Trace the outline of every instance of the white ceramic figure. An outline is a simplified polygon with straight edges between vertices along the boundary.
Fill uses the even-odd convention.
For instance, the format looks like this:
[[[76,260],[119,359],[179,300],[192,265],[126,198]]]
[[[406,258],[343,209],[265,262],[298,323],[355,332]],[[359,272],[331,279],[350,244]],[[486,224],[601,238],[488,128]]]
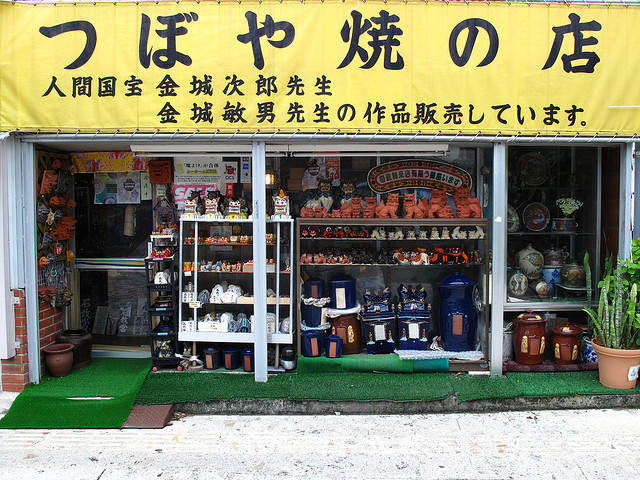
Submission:
[[[436,227],[432,227],[431,232],[429,239],[432,240],[439,240],[440,238],[440,236],[437,228]]]
[[[450,233],[448,227],[443,227],[441,237],[442,240],[446,240],[450,239]]]

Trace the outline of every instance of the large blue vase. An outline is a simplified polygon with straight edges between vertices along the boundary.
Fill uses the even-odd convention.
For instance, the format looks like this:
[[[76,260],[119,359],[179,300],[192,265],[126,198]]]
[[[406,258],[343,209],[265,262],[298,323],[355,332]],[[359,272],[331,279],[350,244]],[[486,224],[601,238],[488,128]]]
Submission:
[[[446,351],[471,351],[475,349],[475,340],[477,324],[477,313],[473,299],[473,293],[476,282],[461,274],[455,274],[448,277],[438,284],[440,295],[440,309],[439,313],[440,333]]]

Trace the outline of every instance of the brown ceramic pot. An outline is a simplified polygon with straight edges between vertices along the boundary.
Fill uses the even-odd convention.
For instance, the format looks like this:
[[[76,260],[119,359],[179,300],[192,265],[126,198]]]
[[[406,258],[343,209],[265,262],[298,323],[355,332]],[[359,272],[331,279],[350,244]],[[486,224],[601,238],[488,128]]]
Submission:
[[[63,377],[68,375],[71,370],[73,363],[73,353],[74,345],[67,343],[59,343],[57,344],[53,344],[43,348],[45,355],[45,360],[47,368],[50,374],[55,377]]]
[[[516,361],[521,364],[530,365],[541,364],[544,358],[544,353],[546,344],[545,331],[545,325],[546,321],[539,315],[532,313],[523,313],[514,320],[515,328],[513,338]]]
[[[93,338],[89,331],[82,329],[68,329],[62,331],[57,340],[58,343],[68,343],[74,345],[74,352],[73,369],[80,369],[89,366],[91,363],[91,355]]]
[[[568,322],[552,327],[553,337],[555,364],[562,365],[574,364],[578,362],[579,355],[580,336],[584,329]]]
[[[361,348],[360,343],[360,325],[356,314],[346,314],[331,319],[331,324],[332,334],[339,336],[343,341],[342,354],[355,354],[360,353]]]

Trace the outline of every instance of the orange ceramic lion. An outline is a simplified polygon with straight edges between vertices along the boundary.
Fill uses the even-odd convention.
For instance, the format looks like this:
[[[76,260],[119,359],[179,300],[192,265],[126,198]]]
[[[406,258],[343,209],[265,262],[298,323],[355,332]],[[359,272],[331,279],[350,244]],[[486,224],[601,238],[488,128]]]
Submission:
[[[388,193],[386,205],[382,199],[375,212],[377,218],[398,218],[396,211],[397,212],[399,205],[399,193]]]
[[[427,213],[424,206],[421,202],[415,203],[415,193],[405,193],[404,197],[403,206],[405,211],[404,218],[424,218]]]
[[[447,195],[444,190],[436,189],[431,189],[431,198],[428,207],[427,214],[427,218],[453,218],[452,210],[451,206],[447,206]]]
[[[481,218],[482,214],[482,208],[478,199],[470,197],[470,189],[461,187],[456,189],[454,197],[454,201],[456,209],[455,218]]]

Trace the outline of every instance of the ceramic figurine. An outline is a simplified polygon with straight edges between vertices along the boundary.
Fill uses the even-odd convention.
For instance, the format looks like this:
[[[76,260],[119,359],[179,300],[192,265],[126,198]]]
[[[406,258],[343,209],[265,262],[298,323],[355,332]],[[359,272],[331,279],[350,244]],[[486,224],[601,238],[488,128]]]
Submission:
[[[414,240],[417,238],[416,235],[414,228],[410,227],[412,228],[408,228],[405,239],[406,238],[408,240]]]
[[[403,206],[405,213],[403,218],[424,218],[427,214],[426,210],[422,202],[415,202],[415,193],[405,193],[403,200]]]
[[[280,219],[287,219],[291,218],[289,208],[289,196],[285,194],[283,190],[280,190],[279,195],[273,196],[274,208],[274,213],[273,218]]]
[[[451,234],[451,238],[454,239],[467,239],[467,235],[468,235],[466,231],[461,231],[460,228],[462,227],[456,226]]]
[[[426,240],[429,238],[427,229],[419,228],[418,237],[419,240]]]
[[[443,227],[440,239],[445,240],[451,239],[450,238],[450,233],[448,227]]]
[[[195,217],[198,213],[197,209],[200,197],[200,193],[194,190],[191,193],[189,197],[185,199],[184,205],[184,215],[188,217]]]
[[[350,179],[341,179],[340,187],[340,191],[339,202],[340,206],[346,202],[352,198],[350,197],[356,196],[356,190],[355,177]]]
[[[366,218],[374,218],[376,205],[377,204],[376,197],[365,197],[365,204],[363,208],[363,217]]]
[[[454,199],[456,210],[455,218],[481,218],[482,214],[482,209],[480,202],[477,198],[471,197],[469,188],[460,187],[455,190]]]
[[[485,237],[484,229],[480,226],[476,226],[476,230],[468,233],[468,238],[471,239],[484,239]]]
[[[387,200],[386,204],[382,199],[376,209],[375,214],[377,218],[398,218],[397,212],[399,205],[399,193],[388,193]]]
[[[222,216],[219,210],[219,202],[221,198],[218,192],[209,191],[206,196],[204,200],[205,206],[205,215],[215,218]]]
[[[438,227],[432,227],[431,232],[429,239],[432,240],[439,240],[440,238],[439,232],[437,228]]]
[[[227,217],[231,219],[246,219],[247,217],[246,213],[242,211],[243,202],[242,199],[229,199],[228,206],[228,212]]]
[[[429,207],[427,211],[427,218],[453,218],[451,206],[447,205],[448,198],[446,193],[444,190],[436,189],[431,189],[431,198],[429,202]],[[426,199],[423,200],[426,202]]]
[[[319,178],[318,181],[317,195],[316,197],[317,203],[316,207],[329,211],[332,207],[334,202],[333,193],[333,188],[330,179]]]
[[[520,269],[516,268],[514,273],[509,277],[507,286],[509,294],[516,297],[520,297],[524,296],[527,290],[528,286],[528,280],[526,276],[522,273]]]

